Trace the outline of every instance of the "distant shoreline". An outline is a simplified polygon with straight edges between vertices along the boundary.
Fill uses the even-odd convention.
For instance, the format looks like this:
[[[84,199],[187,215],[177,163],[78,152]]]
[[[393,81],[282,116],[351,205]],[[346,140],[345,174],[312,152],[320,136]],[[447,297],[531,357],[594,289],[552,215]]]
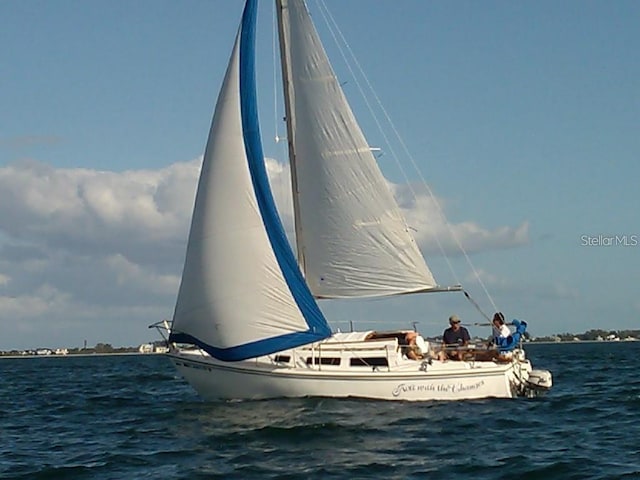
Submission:
[[[29,354],[31,355],[0,355],[0,359],[23,359],[46,358],[63,358],[86,357],[113,356],[138,356],[161,355],[165,353],[153,352],[146,353],[134,352],[114,352],[112,353],[76,353],[63,355],[59,354],[39,355]]]
[[[624,339],[618,340],[583,340],[551,341],[542,341],[526,342],[525,346],[529,345],[542,344],[570,344],[593,343],[614,344],[627,343],[631,343],[639,341],[638,339],[632,339],[628,340]]]
[[[5,359],[23,359],[46,358],[62,358],[85,357],[116,356],[138,356],[163,355],[167,352],[147,352],[143,353],[137,351],[133,352],[113,352],[109,353],[105,352],[97,353],[75,353],[63,355],[59,354],[39,355],[35,354],[23,355],[0,355],[0,360]],[[605,344],[610,344],[631,343],[640,341],[639,339],[627,340],[623,340],[614,341],[608,340],[586,340],[550,341],[542,341],[526,342],[523,347],[526,348],[531,345],[567,345],[600,343]]]

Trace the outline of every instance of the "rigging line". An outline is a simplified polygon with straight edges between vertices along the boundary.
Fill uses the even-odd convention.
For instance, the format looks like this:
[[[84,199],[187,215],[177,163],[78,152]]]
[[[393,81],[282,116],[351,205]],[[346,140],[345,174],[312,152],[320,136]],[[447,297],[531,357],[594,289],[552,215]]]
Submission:
[[[336,319],[332,318],[331,323],[333,325],[352,325],[356,328],[356,324],[365,326],[371,324],[398,325],[408,320],[399,321],[384,319],[357,319],[353,320],[341,319]],[[409,322],[431,327],[432,326],[441,326],[444,324],[439,320],[430,320],[424,321],[422,320],[418,322]],[[412,325],[406,327],[406,329],[413,329]],[[400,329],[405,327],[398,326],[399,327],[394,327]]]
[[[277,22],[277,10],[276,2],[272,2],[272,45],[273,63],[272,61],[273,69],[273,83],[274,115],[275,143],[279,143],[280,138],[279,134],[278,105],[278,88],[277,73],[278,67],[277,48],[277,37],[278,33]]]
[[[465,296],[474,306],[481,314],[482,316],[490,322],[489,325],[491,325],[491,320],[488,315],[485,314],[474,299],[471,298],[469,294],[465,291],[463,291],[463,292]]]
[[[321,10],[326,23],[329,16],[356,66],[370,91],[400,144],[434,203],[441,219],[448,229],[449,233],[464,256],[474,275],[495,310],[499,310],[465,249],[456,235],[433,191],[425,179],[414,158],[411,154],[407,146],[363,70],[345,38],[323,0],[319,1],[326,13]],[[356,83],[384,139],[387,143],[393,156],[413,195],[417,198],[415,191],[411,185],[404,170],[400,164],[395,152],[391,147],[389,141],[369,103],[342,49],[336,39],[333,29],[329,26],[331,32],[350,72],[354,77]],[[441,243],[435,234],[434,235],[437,243],[456,282],[461,283]]]

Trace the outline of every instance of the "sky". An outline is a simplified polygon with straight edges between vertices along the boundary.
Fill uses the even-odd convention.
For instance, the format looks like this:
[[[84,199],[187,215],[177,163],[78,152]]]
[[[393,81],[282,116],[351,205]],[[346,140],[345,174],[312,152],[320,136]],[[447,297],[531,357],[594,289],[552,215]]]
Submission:
[[[328,33],[319,4],[312,0],[309,6],[334,66],[370,144],[381,148],[379,162],[440,285],[462,283],[485,315],[501,309],[507,317],[526,320],[533,336],[601,329],[640,329],[640,222],[638,185],[640,173],[640,3],[633,1],[533,1],[324,0],[334,19],[392,124],[379,130]],[[198,175],[212,113],[242,10],[241,0],[108,0],[6,0],[0,6],[0,350],[91,346],[99,342],[128,347],[159,338],[149,325],[173,315]],[[415,322],[428,337],[442,333],[449,315],[456,313],[481,337],[490,332],[472,325],[485,319],[459,292],[407,296],[383,300],[320,303],[334,328],[405,328]],[[285,137],[280,93],[275,84],[272,2],[260,2],[258,38],[258,91],[264,148],[273,189],[289,232],[291,220],[286,152],[276,136]],[[451,231],[466,250],[470,263],[456,247]],[[436,199],[423,196],[425,178]],[[399,165],[416,163],[420,171],[400,169]],[[448,223],[432,208],[438,203]],[[433,243],[436,234],[447,257]],[[396,130],[401,138],[386,144]]]

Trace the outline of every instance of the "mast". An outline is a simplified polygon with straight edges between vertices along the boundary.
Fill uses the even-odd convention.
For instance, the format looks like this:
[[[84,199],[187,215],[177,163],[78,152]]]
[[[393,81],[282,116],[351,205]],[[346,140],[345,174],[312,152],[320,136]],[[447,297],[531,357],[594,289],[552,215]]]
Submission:
[[[283,18],[283,10],[289,7],[287,4],[288,0],[276,0],[280,54],[281,72],[283,84],[283,92],[285,107],[285,118],[290,169],[292,194],[294,215],[294,224],[297,255],[298,264],[301,271],[305,276],[305,258],[302,237],[298,232],[301,227],[298,188],[296,168],[296,154],[293,139],[294,135],[293,126],[293,114],[290,95],[290,74],[288,61],[289,59],[287,52]]]

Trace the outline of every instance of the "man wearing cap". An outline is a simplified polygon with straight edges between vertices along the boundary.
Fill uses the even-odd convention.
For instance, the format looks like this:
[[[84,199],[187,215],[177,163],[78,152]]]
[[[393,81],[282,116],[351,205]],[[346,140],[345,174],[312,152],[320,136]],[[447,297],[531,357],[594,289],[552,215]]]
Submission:
[[[449,317],[450,327],[445,330],[443,334],[443,348],[451,360],[463,360],[463,352],[455,349],[467,346],[470,340],[470,336],[468,330],[460,324],[461,320],[456,314]]]

